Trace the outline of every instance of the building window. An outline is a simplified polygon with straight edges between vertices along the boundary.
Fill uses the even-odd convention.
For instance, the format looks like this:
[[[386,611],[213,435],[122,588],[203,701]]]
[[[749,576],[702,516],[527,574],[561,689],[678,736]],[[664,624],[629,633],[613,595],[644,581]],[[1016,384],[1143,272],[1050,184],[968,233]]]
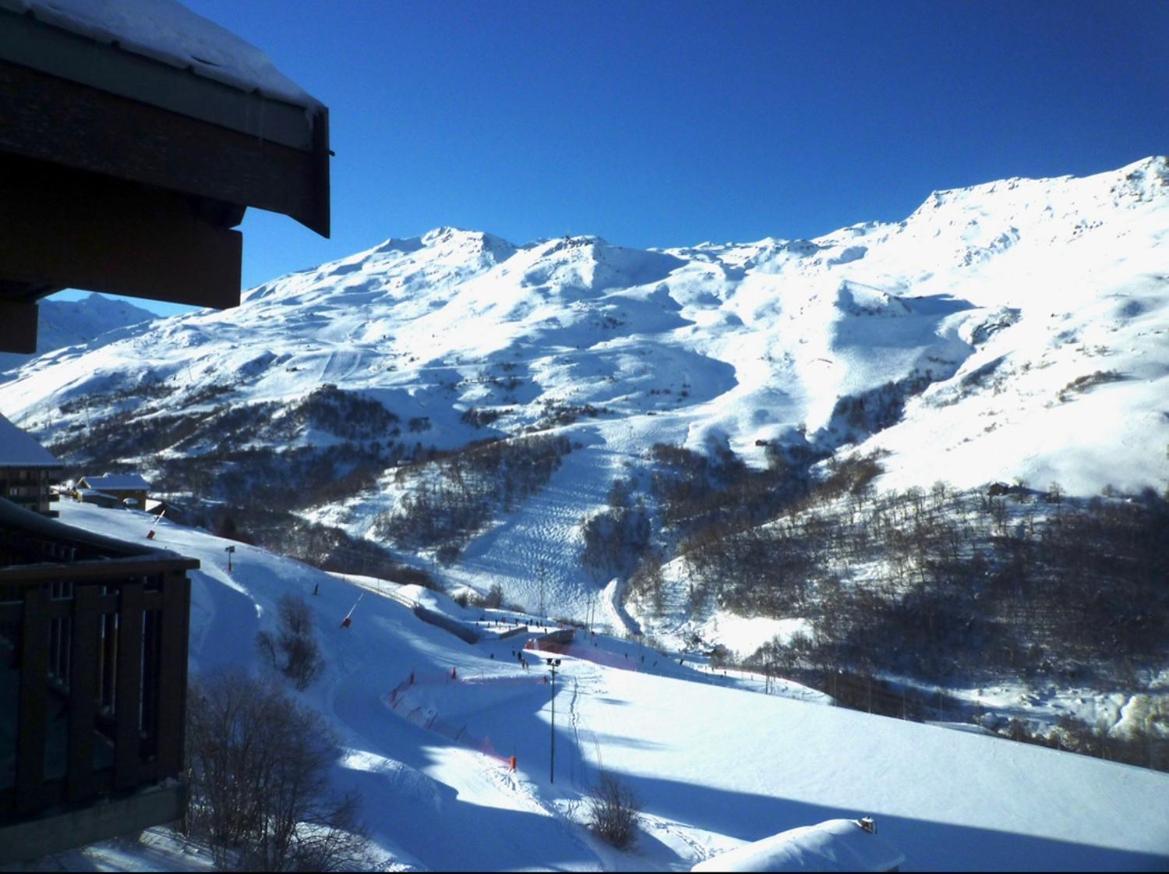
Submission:
[[[70,581],[59,581],[50,584],[50,598],[53,600],[69,600],[73,598],[74,592],[74,584]]]
[[[55,617],[50,620],[49,627],[49,642],[48,673],[52,686],[66,693],[69,688],[70,666],[70,657],[72,642],[72,621],[70,617]]]

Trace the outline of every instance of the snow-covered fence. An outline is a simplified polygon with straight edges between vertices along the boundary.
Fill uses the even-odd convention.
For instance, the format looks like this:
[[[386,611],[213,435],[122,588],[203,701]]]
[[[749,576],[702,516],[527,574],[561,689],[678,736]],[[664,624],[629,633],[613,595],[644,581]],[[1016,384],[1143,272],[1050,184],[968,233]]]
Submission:
[[[476,643],[481,637],[476,630],[461,622],[438,612],[416,604],[413,608],[413,614],[423,621],[441,628],[457,636],[468,643]]]
[[[530,630],[527,625],[520,625],[502,632],[497,635],[497,639],[506,639],[521,634],[528,633]]]

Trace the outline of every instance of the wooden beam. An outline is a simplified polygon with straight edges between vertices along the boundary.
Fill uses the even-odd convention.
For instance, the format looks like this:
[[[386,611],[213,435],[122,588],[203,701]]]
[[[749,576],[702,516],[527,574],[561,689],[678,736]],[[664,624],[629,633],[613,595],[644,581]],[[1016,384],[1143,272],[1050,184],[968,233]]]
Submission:
[[[35,301],[23,300],[8,300],[0,299],[0,351],[24,354],[34,354],[36,350],[38,308]],[[0,263],[4,256],[0,254]],[[4,269],[0,265],[0,273]]]
[[[313,122],[313,143],[312,164],[310,170],[310,187],[313,195],[304,218],[300,219],[306,226],[327,238],[331,235],[331,195],[330,172],[330,134],[328,109],[322,108],[315,114]]]
[[[224,229],[200,218],[188,197],[78,171],[67,170],[36,161],[0,157],[0,269],[0,279],[100,291],[192,305],[222,308],[239,305],[243,237],[236,231]]]
[[[17,585],[60,580],[73,581],[100,580],[112,586],[121,585],[126,578],[150,575],[177,569],[198,569],[200,560],[186,557],[164,558],[147,555],[141,556],[128,556],[120,558],[102,558],[71,563],[41,563],[0,567],[0,585]]]
[[[217,201],[269,210],[287,215],[327,237],[329,213],[327,121],[323,111],[313,116],[313,150],[306,151],[234,130],[0,60],[0,151]],[[317,123],[327,125],[323,131],[316,130]]]

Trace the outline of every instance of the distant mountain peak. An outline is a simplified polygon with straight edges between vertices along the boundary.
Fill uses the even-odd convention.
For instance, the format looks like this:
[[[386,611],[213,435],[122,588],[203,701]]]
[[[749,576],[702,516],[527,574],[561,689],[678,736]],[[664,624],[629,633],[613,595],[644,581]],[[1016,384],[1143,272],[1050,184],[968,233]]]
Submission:
[[[156,314],[122,300],[115,300],[98,293],[91,293],[77,300],[60,300],[49,298],[40,302],[38,308],[38,326],[37,355],[43,355],[59,349],[91,343],[109,333],[159,318]],[[4,353],[0,355],[0,372],[15,369],[36,356]],[[113,340],[116,336],[111,334],[108,339]]]
[[[465,229],[451,226],[443,226],[430,230],[421,236],[420,243],[426,247],[439,249],[456,250],[488,254],[497,262],[504,260],[516,251],[516,246],[503,238],[485,231]]]
[[[1169,308],[1163,272],[1169,162],[1155,155],[1110,172],[1082,178],[1011,179],[938,192],[903,222],[858,222],[810,240],[767,236],[756,241],[646,250],[612,244],[597,235],[574,234],[516,245],[485,231],[440,225],[414,237],[392,237],[361,252],[267,282],[250,291],[239,308],[172,319],[149,332],[150,356],[141,354],[143,336],[106,346],[93,358],[78,351],[43,361],[2,395],[0,410],[19,421],[46,421],[46,442],[74,440],[107,399],[111,416],[124,416],[123,395],[149,384],[161,400],[136,407],[137,416],[224,404],[224,417],[249,404],[291,402],[322,383],[373,397],[402,422],[393,443],[405,452],[457,449],[469,440],[546,428],[575,416],[589,418],[590,440],[633,452],[640,431],[661,442],[695,445],[717,431],[749,462],[764,463],[764,447],[797,429],[844,423],[817,443],[817,451],[833,452],[845,438],[882,443],[901,479],[1060,477],[1070,489],[1089,490],[1104,468],[1074,463],[1045,444],[1032,446],[1022,409],[1071,435],[1071,412],[1097,403],[1137,410],[1163,356],[1154,338]],[[1100,436],[1090,450],[1092,460],[1127,452],[1129,483],[1142,484],[1166,465]],[[1162,421],[1137,418],[1127,445],[1165,445]],[[1097,371],[1141,374],[1086,390],[1062,391]],[[609,477],[601,460],[588,476]],[[927,435],[944,420],[944,439]]]

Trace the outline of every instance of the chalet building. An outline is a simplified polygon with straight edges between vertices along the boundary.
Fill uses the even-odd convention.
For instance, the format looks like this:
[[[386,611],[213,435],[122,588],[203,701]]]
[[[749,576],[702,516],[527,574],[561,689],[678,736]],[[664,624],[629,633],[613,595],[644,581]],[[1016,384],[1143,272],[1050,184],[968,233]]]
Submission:
[[[248,206],[281,213],[328,237],[330,223],[328,109],[278,72],[261,51],[172,0],[97,3],[84,0],[0,0],[0,351],[32,353],[37,340],[37,300],[64,288],[77,288],[198,306],[229,308],[240,301],[242,235],[237,229]],[[89,534],[0,499],[0,866],[178,819],[185,809],[183,748],[190,587],[187,572],[199,565],[194,559]]]
[[[50,504],[59,498],[49,487],[60,480],[62,469],[60,462],[28,434],[0,415],[0,496],[25,508],[49,517],[56,517],[58,513],[50,508]]]
[[[82,476],[77,483],[77,491],[92,491],[112,498],[114,502],[140,510],[146,508],[150,483],[138,474],[108,474],[101,476]]]

